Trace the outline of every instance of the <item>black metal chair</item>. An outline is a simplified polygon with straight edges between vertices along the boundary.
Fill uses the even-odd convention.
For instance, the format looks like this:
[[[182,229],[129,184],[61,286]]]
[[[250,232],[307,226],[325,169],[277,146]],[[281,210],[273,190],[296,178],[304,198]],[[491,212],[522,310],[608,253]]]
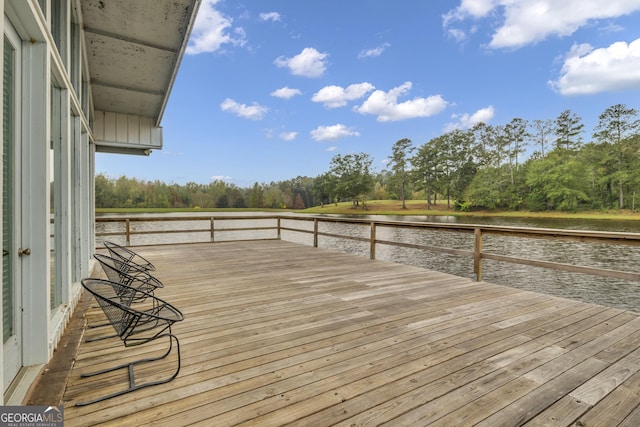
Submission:
[[[160,288],[164,286],[159,280],[144,270],[138,268],[125,262],[119,258],[114,258],[101,254],[94,254],[94,258],[99,262],[109,281],[116,282],[143,292],[134,295],[130,301],[128,295],[124,295],[122,303],[128,305],[134,302],[139,303],[144,301],[148,295],[153,295],[156,288]],[[104,339],[116,336],[112,334],[87,338],[86,337],[85,342],[90,342]],[[89,324],[90,329],[109,326],[109,323]]]
[[[76,403],[76,406],[84,406],[128,393],[146,387],[167,383],[176,378],[180,370],[180,351],[179,340],[171,331],[171,326],[176,322],[181,321],[185,318],[180,311],[168,303],[150,294],[146,294],[143,299],[152,301],[151,309],[139,310],[131,307],[131,301],[142,298],[139,294],[146,292],[122,284],[102,279],[86,278],[81,281],[84,288],[93,295],[112,326],[126,347],[138,346],[162,338],[168,338],[169,344],[169,349],[158,357],[140,359],[135,361],[94,372],[82,374],[82,378],[91,377],[122,369],[127,369],[129,374],[129,385],[127,389],[108,394],[91,400]],[[139,365],[158,361],[167,357],[172,352],[174,340],[177,348],[177,368],[169,377],[159,380],[137,383],[135,379],[135,367]]]
[[[122,259],[117,257],[111,257],[101,254],[94,254],[94,258],[99,262],[108,279],[111,281],[119,283],[138,289],[147,293],[152,294],[155,289],[163,287],[162,282],[153,276],[146,270],[140,268],[126,262]]]
[[[133,265],[139,269],[149,271],[155,271],[156,267],[149,261],[137,253],[130,249],[109,241],[102,242],[109,252],[111,257],[121,259],[129,264]]]

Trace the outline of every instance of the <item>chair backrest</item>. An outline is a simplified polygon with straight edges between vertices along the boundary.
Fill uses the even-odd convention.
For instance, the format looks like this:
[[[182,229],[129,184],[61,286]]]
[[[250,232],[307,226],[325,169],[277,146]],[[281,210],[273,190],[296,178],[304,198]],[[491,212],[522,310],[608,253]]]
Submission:
[[[109,322],[120,337],[123,338],[125,334],[129,332],[132,324],[135,324],[142,314],[129,308],[122,300],[123,296],[130,300],[136,294],[135,290],[119,283],[109,281],[100,279],[86,278],[81,281],[82,285],[86,289],[93,295],[105,314]]]
[[[149,261],[137,253],[130,249],[109,241],[102,242],[109,252],[111,257],[120,259],[125,262],[133,265],[140,269],[151,271],[155,271],[156,267]]]
[[[124,262],[120,259],[101,254],[94,254],[94,258],[99,262],[108,279],[113,282],[116,282],[125,285],[147,292],[152,293],[156,288],[163,287],[162,282],[144,270],[137,268]]]

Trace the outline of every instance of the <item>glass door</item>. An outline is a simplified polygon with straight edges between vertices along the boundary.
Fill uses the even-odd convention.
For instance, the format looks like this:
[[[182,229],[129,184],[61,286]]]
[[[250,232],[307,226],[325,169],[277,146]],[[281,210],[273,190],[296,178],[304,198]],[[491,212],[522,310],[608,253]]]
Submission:
[[[19,132],[20,112],[20,40],[5,19],[5,28],[3,64],[4,75],[3,84],[3,91],[2,192],[2,268],[3,316],[2,320],[3,330],[4,381],[3,390],[7,388],[22,366],[21,295],[20,257],[30,254],[18,247],[21,227],[20,188],[21,180]]]

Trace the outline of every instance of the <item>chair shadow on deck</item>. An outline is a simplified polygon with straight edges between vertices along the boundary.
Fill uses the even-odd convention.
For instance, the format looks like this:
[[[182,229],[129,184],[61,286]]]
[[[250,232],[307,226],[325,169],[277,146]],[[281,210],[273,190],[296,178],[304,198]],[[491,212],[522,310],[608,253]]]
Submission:
[[[127,370],[129,379],[128,388],[86,401],[76,403],[76,406],[85,406],[147,387],[167,383],[176,378],[180,370],[180,347],[178,338],[171,332],[171,326],[176,322],[185,319],[180,311],[168,303],[144,291],[123,284],[101,279],[87,278],[82,280],[83,287],[95,298],[106,317],[125,347],[137,346],[164,338],[169,341],[167,350],[162,354],[156,357],[148,357],[93,372],[81,374],[81,378],[93,377],[120,370]],[[177,354],[177,365],[174,371],[169,376],[162,379],[138,383],[135,377],[136,367],[165,359],[174,350],[174,341]],[[145,300],[145,309],[139,309],[131,307],[131,302],[135,300]]]

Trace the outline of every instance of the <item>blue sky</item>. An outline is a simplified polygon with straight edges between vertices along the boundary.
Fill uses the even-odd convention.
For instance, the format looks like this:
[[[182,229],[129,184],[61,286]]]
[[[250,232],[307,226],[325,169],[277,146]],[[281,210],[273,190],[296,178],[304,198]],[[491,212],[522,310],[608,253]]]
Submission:
[[[203,0],[188,46],[163,117],[164,147],[147,157],[100,154],[96,155],[96,171],[114,178],[124,176],[182,184],[193,182],[205,184],[217,179],[244,187],[303,176],[314,177],[327,171],[334,155],[364,152],[371,154],[375,171],[384,170],[394,142],[409,137],[417,147],[454,128],[465,129],[480,121],[500,126],[517,117],[531,121],[553,119],[568,108],[584,120],[584,141],[590,141],[599,115],[609,106],[620,103],[640,110],[640,0],[377,0],[355,1],[333,0]]]

